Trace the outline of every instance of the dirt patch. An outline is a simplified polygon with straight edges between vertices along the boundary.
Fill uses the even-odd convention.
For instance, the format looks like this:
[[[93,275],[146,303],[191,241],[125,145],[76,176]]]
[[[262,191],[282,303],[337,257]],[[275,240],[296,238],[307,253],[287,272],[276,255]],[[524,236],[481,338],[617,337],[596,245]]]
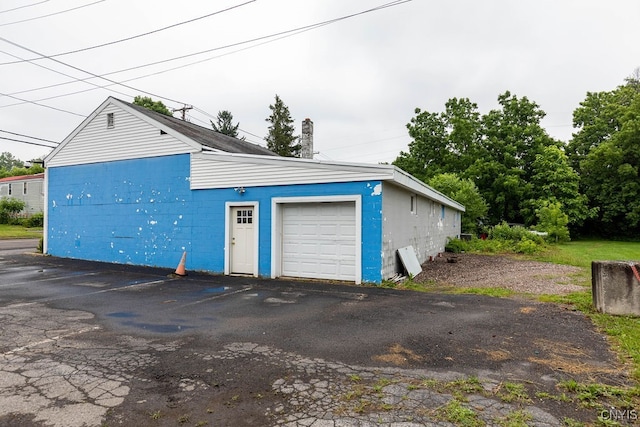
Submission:
[[[491,287],[508,289],[519,293],[540,294],[567,294],[572,292],[583,291],[585,287],[576,284],[576,276],[584,272],[578,267],[541,262],[521,260],[514,257],[497,255],[461,254],[451,254],[445,253],[442,257],[438,257],[431,261],[425,262],[422,267],[422,272],[415,277],[414,281],[422,283],[430,282],[440,286],[470,287],[483,288]]]
[[[404,366],[408,364],[408,361],[415,362],[422,362],[423,358],[411,350],[403,347],[399,344],[395,344],[389,348],[387,353],[380,355],[374,356],[372,359],[379,362],[383,362],[390,363],[397,366]]]

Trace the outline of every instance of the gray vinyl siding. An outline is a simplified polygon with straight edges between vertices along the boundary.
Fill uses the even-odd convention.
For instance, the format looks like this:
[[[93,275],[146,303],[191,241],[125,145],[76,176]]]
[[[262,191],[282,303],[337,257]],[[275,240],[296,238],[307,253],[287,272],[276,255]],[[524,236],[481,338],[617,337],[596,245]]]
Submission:
[[[22,215],[31,215],[39,212],[43,212],[44,206],[44,179],[31,179],[27,180],[18,180],[10,182],[12,190],[9,196],[9,183],[4,183],[0,184],[0,197],[11,197],[25,202],[25,208],[19,213]],[[27,191],[24,195],[24,186],[26,182],[27,187]]]
[[[383,185],[383,231],[382,235],[383,243],[382,278],[386,279],[391,277],[403,269],[396,256],[397,249],[411,245],[415,250],[418,260],[422,263],[444,251],[448,238],[459,236],[461,229],[461,212],[443,204],[438,200],[431,199],[386,182]],[[412,196],[414,198],[413,207],[411,201]]]
[[[109,104],[100,111],[82,128],[65,143],[64,149],[56,153],[47,163],[47,167],[63,166],[152,157],[188,153],[194,151],[191,146],[166,133],[161,133],[160,129],[148,123],[131,113],[113,104]],[[107,116],[110,112],[114,114],[114,124],[113,128],[107,128]]]

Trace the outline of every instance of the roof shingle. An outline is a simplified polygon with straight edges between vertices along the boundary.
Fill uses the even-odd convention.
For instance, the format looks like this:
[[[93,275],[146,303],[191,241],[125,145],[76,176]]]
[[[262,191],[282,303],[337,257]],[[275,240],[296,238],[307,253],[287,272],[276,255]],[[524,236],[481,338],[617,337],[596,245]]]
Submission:
[[[225,135],[204,127],[150,110],[146,108],[125,101],[119,100],[137,111],[146,115],[158,122],[178,132],[196,142],[204,146],[230,153],[252,154],[257,155],[277,156],[277,154],[264,147],[236,138]]]

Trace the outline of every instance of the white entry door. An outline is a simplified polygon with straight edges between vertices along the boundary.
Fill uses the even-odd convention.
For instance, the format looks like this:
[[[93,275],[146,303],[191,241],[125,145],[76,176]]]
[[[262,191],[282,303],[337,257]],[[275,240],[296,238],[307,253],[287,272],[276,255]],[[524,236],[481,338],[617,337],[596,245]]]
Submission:
[[[240,207],[232,207],[231,212],[231,234],[230,238],[231,248],[231,258],[230,263],[231,269],[231,273],[242,274],[254,274],[255,235],[254,230],[254,208],[251,206],[242,206]]]

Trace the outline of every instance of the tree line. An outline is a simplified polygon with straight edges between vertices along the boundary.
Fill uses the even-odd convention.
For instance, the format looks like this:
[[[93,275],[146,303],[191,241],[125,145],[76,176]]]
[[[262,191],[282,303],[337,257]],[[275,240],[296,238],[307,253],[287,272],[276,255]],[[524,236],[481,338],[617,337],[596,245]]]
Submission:
[[[525,97],[519,97],[507,91],[498,96],[499,107],[484,114],[479,113],[477,105],[465,97],[448,99],[443,112],[430,112],[417,109],[407,126],[412,141],[407,152],[401,152],[394,164],[467,206],[462,231],[477,232],[484,225],[493,225],[505,222],[532,227],[540,224],[565,225],[572,233],[607,237],[638,238],[640,229],[640,78],[637,72],[612,91],[593,93],[589,92],[573,114],[573,125],[576,130],[568,144],[550,137],[540,123],[545,114],[537,104]]]

